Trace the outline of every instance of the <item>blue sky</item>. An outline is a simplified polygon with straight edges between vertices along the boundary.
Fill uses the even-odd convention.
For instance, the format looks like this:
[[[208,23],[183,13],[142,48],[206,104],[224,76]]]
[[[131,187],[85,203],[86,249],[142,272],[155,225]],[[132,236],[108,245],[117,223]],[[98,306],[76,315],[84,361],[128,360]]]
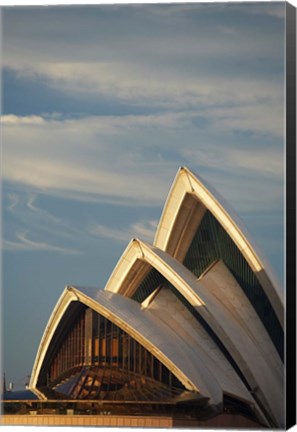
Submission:
[[[179,166],[185,165],[202,176],[226,198],[240,216],[282,282],[283,278],[284,178],[284,23],[285,3],[198,4],[67,7],[6,8],[2,10],[3,27],[2,120],[3,154],[3,281],[3,356],[7,381],[14,381],[16,388],[21,388],[31,370],[40,339],[53,307],[66,284],[103,287],[130,238],[134,236],[151,242],[170,187]]]

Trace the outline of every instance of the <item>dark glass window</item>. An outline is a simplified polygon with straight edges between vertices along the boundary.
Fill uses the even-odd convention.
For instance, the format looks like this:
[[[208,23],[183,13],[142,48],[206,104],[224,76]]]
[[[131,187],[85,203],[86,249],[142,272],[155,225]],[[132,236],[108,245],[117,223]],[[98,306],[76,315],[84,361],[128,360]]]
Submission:
[[[133,299],[140,303],[142,303],[155,289],[161,285],[164,280],[164,277],[154,268],[150,270],[150,271],[143,280],[139,286],[136,290],[132,298]]]
[[[60,329],[54,342],[55,347],[46,363],[48,367],[42,372],[46,378],[47,391],[52,393],[52,397],[64,397],[78,399],[86,399],[153,400],[160,398],[170,398],[184,391],[184,387],[158,359],[139,343],[109,320],[89,308],[83,307],[69,328]],[[43,388],[42,379],[39,384]]]
[[[221,259],[232,273],[256,311],[272,340],[281,358],[283,359],[284,339],[282,328],[268,299],[254,273],[245,259],[229,235],[211,213],[207,211],[202,220],[192,241],[184,261],[184,265],[198,278],[208,266],[216,260]]]

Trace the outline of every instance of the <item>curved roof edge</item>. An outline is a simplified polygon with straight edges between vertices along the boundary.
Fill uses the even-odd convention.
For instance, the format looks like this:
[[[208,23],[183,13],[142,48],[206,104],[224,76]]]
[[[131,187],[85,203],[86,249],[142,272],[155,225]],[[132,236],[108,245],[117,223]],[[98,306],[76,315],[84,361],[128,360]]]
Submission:
[[[184,266],[179,262],[173,258],[167,253],[138,239],[132,239],[118,262],[116,267],[105,287],[105,290],[119,294],[128,297],[132,297],[139,281],[131,277],[130,274],[139,259],[158,271],[173,285],[179,288],[182,294],[188,301],[196,306],[206,306],[197,293],[193,294],[192,285],[200,284],[194,275]],[[127,281],[132,283],[127,286]]]
[[[249,332],[245,333],[241,330],[237,323],[233,322],[232,314],[222,320],[218,309],[215,305],[213,298],[209,296],[208,291],[204,285],[203,280],[199,280],[181,263],[172,257],[166,252],[138,240],[134,239],[129,245],[119,262],[117,266],[116,276],[105,289],[115,292],[124,296],[131,297],[138,287],[137,283],[132,282],[126,285],[126,278],[130,280],[130,272],[134,274],[133,266],[137,265],[139,259],[146,262],[164,276],[179,292],[187,301],[192,306],[193,306],[218,337],[239,367],[252,387],[259,386],[259,376],[256,365],[252,367],[248,360],[249,357],[243,347],[241,342],[248,336]],[[234,331],[230,331],[231,323],[235,324]],[[259,347],[253,346],[260,352]]]
[[[57,328],[61,318],[72,300],[76,299],[75,293],[69,293],[66,287],[62,293],[50,317],[47,325],[44,332],[36,354],[35,360],[32,371],[29,385],[29,389],[36,393],[38,397],[41,397],[41,394],[36,388],[37,381],[41,366],[45,356],[48,347],[54,333]]]
[[[133,300],[117,294],[101,290],[97,291],[84,288],[71,287],[69,289],[74,290],[80,301],[111,321],[131,336],[149,351],[177,377],[188,390],[200,393],[202,397],[207,397],[211,399],[211,403],[217,404],[221,403],[222,391],[218,384],[213,384],[214,388],[211,391],[205,381],[206,369],[204,373],[200,373],[195,361],[188,356],[191,351],[188,346],[187,341],[182,340],[177,334],[167,327],[148,311],[143,311],[141,305]]]
[[[222,391],[218,386],[214,386],[211,392],[204,380],[203,374],[198,371],[195,362],[188,360],[186,341],[182,341],[172,330],[165,328],[159,323],[154,321],[155,317],[150,317],[151,313],[143,312],[140,304],[128,298],[109,292],[101,290],[89,288],[80,288],[67,286],[64,290],[51,316],[41,341],[32,372],[29,388],[38,395],[39,398],[45,398],[37,387],[38,378],[48,349],[53,338],[56,330],[67,308],[72,301],[78,301],[93,309],[125,331],[147,349],[173,373],[183,384],[189,390],[199,393],[203,397],[208,397],[216,405],[221,403],[222,395]]]
[[[270,301],[282,327],[284,326],[284,318],[283,291],[280,287],[280,284],[273,270],[264,258],[253,241],[245,226],[229,203],[211,186],[203,179],[185,167],[180,167],[177,173],[168,195],[157,229],[154,241],[154,245],[161,249],[166,251],[168,247],[169,241],[175,234],[173,229],[186,194],[194,195],[214,216],[219,222],[230,236],[255,273],[265,292]]]
[[[140,241],[133,237],[122,254],[112,272],[105,286],[104,290],[107,291],[118,293],[123,295],[123,290],[119,290],[122,286],[125,281],[127,285],[131,278],[129,274],[132,266],[137,259],[143,259],[143,253],[140,246]],[[143,276],[143,272],[138,272],[133,279],[134,284],[139,282]]]

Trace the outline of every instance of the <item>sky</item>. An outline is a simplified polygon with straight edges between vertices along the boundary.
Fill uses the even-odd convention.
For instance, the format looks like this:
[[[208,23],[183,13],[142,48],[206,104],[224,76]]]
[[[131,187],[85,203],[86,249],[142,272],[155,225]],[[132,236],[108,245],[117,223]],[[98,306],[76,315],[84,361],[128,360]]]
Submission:
[[[272,3],[125,5],[2,8],[2,151],[3,161],[2,184],[2,238],[3,366],[7,383],[13,381],[16,389],[21,389],[30,375],[40,340],[53,308],[66,285],[103,287],[130,239],[135,236],[151,243],[167,196],[179,166],[186,166],[207,180],[234,208],[283,285],[284,265],[284,25],[285,3]]]

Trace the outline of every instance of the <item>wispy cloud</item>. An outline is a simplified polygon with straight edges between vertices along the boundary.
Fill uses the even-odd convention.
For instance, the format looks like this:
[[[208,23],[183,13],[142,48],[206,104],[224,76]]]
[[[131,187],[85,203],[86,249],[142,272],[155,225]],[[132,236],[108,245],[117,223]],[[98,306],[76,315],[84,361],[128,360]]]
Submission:
[[[219,106],[223,109],[249,105],[251,112],[258,113],[261,105],[262,117],[265,111],[265,131],[281,137],[283,131],[276,119],[275,113],[283,109],[283,75],[284,54],[283,33],[284,19],[275,21],[274,17],[283,17],[284,5],[279,3],[272,5],[226,5],[222,4],[208,5],[150,5],[139,7],[123,6],[90,8],[80,13],[80,9],[64,11],[53,8],[48,12],[51,20],[42,19],[47,12],[41,10],[5,12],[4,25],[4,65],[14,70],[19,78],[27,77],[31,83],[39,79],[50,88],[65,95],[74,95],[78,102],[83,98],[98,102],[103,98],[124,102],[135,107],[146,105],[149,109],[184,110]],[[21,118],[22,123],[35,123],[43,120],[33,116]],[[236,114],[234,127],[245,121],[243,112],[239,118]],[[227,122],[220,117],[220,125],[227,127]],[[250,113],[245,127],[251,128]],[[5,121],[14,123],[15,119],[10,115]],[[48,34],[59,35],[59,44],[56,37],[49,38]],[[263,129],[258,120],[256,130]],[[110,28],[118,29],[111,33]],[[266,118],[272,118],[270,124]]]
[[[19,204],[19,196],[17,194],[13,193],[8,193],[8,197],[9,203],[7,207],[9,211],[13,211],[15,207]]]
[[[246,149],[240,149],[242,150],[235,149],[229,153],[230,159],[230,166],[232,163],[240,169],[244,169],[253,172],[257,173],[262,172],[263,174],[276,179],[282,180],[284,177],[284,160],[282,152],[275,149],[271,149],[267,148],[266,150],[261,149],[250,151]],[[225,160],[228,158],[226,156]]]
[[[201,166],[219,170],[223,169],[231,174],[241,176],[255,175],[259,178],[266,179],[273,181],[277,181],[281,184],[284,177],[284,149],[266,146],[263,148],[238,148],[233,145],[220,147],[219,145],[215,148],[207,148],[202,150],[189,148],[183,150],[184,157],[192,161],[194,165],[198,164]]]
[[[278,2],[273,4],[273,2],[270,2],[266,5],[258,5],[255,3],[253,8],[251,9],[251,13],[258,14],[262,14],[270,16],[281,19],[285,18],[286,9],[286,5],[282,2]]]
[[[43,79],[52,87],[63,93],[92,98],[104,96],[136,105],[145,105],[154,108],[164,108],[174,110],[177,105],[179,109],[192,109],[217,105],[226,106],[249,104],[253,108],[257,108],[257,104],[263,104],[265,100],[265,107],[271,110],[274,106],[283,108],[282,82],[269,79],[265,77],[257,77],[239,76],[231,74],[217,74],[194,71],[186,74],[177,67],[173,69],[165,67],[156,70],[152,70],[150,65],[130,65],[126,63],[104,63],[95,61],[88,63],[56,63],[37,64],[32,70],[32,66],[25,67],[18,72],[20,77],[28,77],[32,79]],[[43,121],[35,116],[25,117],[20,120],[15,119],[15,116],[11,115],[5,119],[6,123],[11,122],[35,123]],[[189,42],[185,47],[194,46]],[[192,53],[194,57],[200,54]],[[171,45],[176,49],[176,44]]]
[[[259,136],[269,134],[279,139],[282,139],[284,135],[284,120],[283,99],[284,95],[281,91],[278,96],[274,98],[274,102],[271,106],[267,106],[267,101],[260,100],[251,103],[234,106],[214,107],[205,110],[205,115],[209,116],[212,122],[212,126],[221,131],[241,131],[253,134],[257,134]]]
[[[150,221],[144,221],[133,224],[126,228],[118,229],[99,224],[93,225],[88,228],[88,232],[92,235],[96,236],[110,239],[122,242],[127,242],[133,238],[139,238],[146,241],[151,242],[153,241],[158,222],[155,219]]]
[[[21,117],[11,114],[8,115],[4,115],[1,119],[1,123],[7,125],[40,125],[44,123],[44,118],[36,115],[22,116]]]
[[[35,212],[45,214],[51,218],[52,220],[53,216],[51,215],[49,215],[49,213],[42,210],[35,205],[34,205],[37,196],[35,194],[31,194],[27,202],[27,207],[31,210]],[[57,220],[55,217],[54,220]]]
[[[20,81],[25,78],[29,83],[42,82],[48,92],[76,98],[75,113],[79,112],[80,101],[90,100],[93,105],[106,101],[116,106],[123,103],[135,115],[99,116],[70,119],[60,114],[16,116],[12,113],[3,117],[4,159],[4,179],[34,187],[43,192],[76,199],[125,205],[160,205],[166,197],[170,178],[179,165],[188,165],[193,168],[216,171],[216,176],[221,179],[228,172],[281,181],[283,152],[284,114],[283,68],[284,53],[282,21],[273,17],[280,17],[284,10],[283,5],[187,5],[107,8],[89,9],[80,14],[72,9],[67,14],[57,9],[50,9],[51,20],[41,20],[44,11],[6,13],[4,40],[4,65],[14,70]],[[240,150],[243,140],[241,135],[236,142],[236,133],[251,135],[250,142],[245,141],[246,153]],[[145,108],[150,115],[140,115],[140,108]],[[59,35],[59,44],[55,35],[49,39],[48,34]],[[110,28],[119,29],[111,33]]]
[[[13,215],[15,220],[34,230],[35,232],[40,231],[53,234],[56,238],[63,237],[73,239],[82,232],[60,217],[55,216],[49,212],[37,206],[38,194],[25,192],[21,193],[7,193],[7,210]]]
[[[225,195],[242,210],[273,209],[280,204],[283,191],[283,138],[284,130],[283,51],[282,4],[257,6],[221,5],[217,9],[207,6],[148,7],[145,16],[142,8],[110,10],[103,20],[100,10],[78,17],[77,13],[71,13],[71,20],[65,15],[63,20],[52,20],[57,27],[57,34],[67,35],[59,44],[43,35],[54,30],[40,28],[40,21],[27,14],[8,14],[7,26],[16,20],[23,24],[13,33],[6,27],[4,45],[6,67],[13,67],[19,79],[42,80],[49,92],[56,91],[61,95],[74,95],[79,105],[80,100],[124,102],[134,115],[97,115],[71,118],[71,113],[59,113],[18,116],[12,113],[2,117],[3,133],[4,180],[32,187],[37,192],[82,201],[113,204],[121,206],[161,206],[166,198],[173,172],[182,164],[203,174]],[[57,216],[47,214],[36,204],[36,195],[27,201],[27,224],[47,220],[46,228],[71,236],[71,232]],[[110,227],[99,225],[96,230],[101,235],[128,240],[133,234],[128,227],[124,233],[109,231]],[[121,22],[122,38],[110,33],[108,25]],[[79,38],[77,31],[73,32],[74,27],[82,25],[86,32]],[[16,197],[11,197],[11,210],[16,209]],[[139,107],[145,107],[150,114],[140,114]],[[32,37],[36,32],[42,36],[38,41]],[[128,25],[135,19],[136,27]],[[52,10],[52,18],[59,12]],[[123,13],[124,21],[117,19]]]
[[[149,115],[109,117],[99,116],[68,120],[44,119],[43,124],[24,124],[15,116],[15,124],[6,124],[4,115],[3,136],[4,140],[3,155],[5,162],[3,176],[5,180],[31,186],[42,192],[73,199],[112,203],[126,206],[135,205],[160,206],[166,198],[172,175],[180,165],[187,165],[196,171],[211,169],[210,177],[215,173],[219,179],[218,184],[224,182],[224,175],[233,173],[243,179],[244,174],[261,182],[268,180],[279,182],[281,189],[283,177],[283,147],[275,137],[268,138],[265,120],[257,122],[257,117],[261,118],[261,107],[254,114],[250,108],[243,110],[213,108],[204,112],[192,111]],[[52,222],[60,223],[36,206],[35,198],[31,197],[26,205],[31,212],[30,219],[37,215],[43,218],[50,218]],[[242,133],[252,134],[246,137],[233,135],[242,129]],[[14,209],[16,197],[12,197],[10,204]],[[277,124],[276,114],[269,123]],[[231,130],[226,129],[229,120],[231,124]],[[257,127],[253,130],[253,118]]]
[[[271,41],[271,34],[264,32],[258,38],[264,23],[250,19],[254,15],[284,18],[284,7],[281,3],[274,5],[267,3],[263,5],[251,4],[245,5],[216,3],[205,5],[201,4],[145,5],[121,5],[92,8],[61,11],[61,8],[53,8],[49,11],[36,10],[11,12],[5,10],[4,33],[5,62],[10,63],[14,62],[19,64],[27,60],[28,64],[41,63],[48,61],[74,61],[79,59],[85,62],[97,61],[103,58],[112,61],[116,58],[128,63],[134,62],[138,57],[140,63],[151,62],[159,52],[167,60],[169,51],[179,55],[180,47],[194,55],[200,56],[205,54],[218,55],[250,56],[252,52],[265,49],[271,55],[275,55],[273,48],[275,40]],[[218,24],[225,25],[230,22],[230,17],[233,17],[233,25],[241,30],[239,43],[221,38],[218,44],[216,30]],[[254,29],[247,41],[244,32],[249,28]],[[50,17],[47,21],[43,18],[46,14]],[[112,26],[114,31],[109,31]],[[38,41],[35,34],[39,35]],[[273,23],[269,26],[274,27]]]
[[[284,8],[281,4],[273,5],[175,5],[131,6],[108,8],[92,8],[80,12],[68,11],[66,15],[57,8],[50,11],[51,19],[45,21],[43,11],[6,13],[4,35],[4,66],[13,69],[19,78],[27,78],[32,82],[39,79],[49,87],[67,95],[74,95],[78,100],[82,97],[100,101],[101,97],[126,102],[135,106],[143,105],[160,109],[185,109],[218,104],[256,104],[266,99],[268,108],[278,103],[283,84],[280,67],[284,60],[283,32],[280,23],[271,18],[269,22],[264,18],[283,15]],[[263,75],[262,66],[267,62],[269,69]],[[59,44],[55,37],[48,38],[49,34],[59,35]],[[118,29],[111,33],[110,28]],[[31,122],[39,120],[32,117]],[[30,119],[24,118],[24,123]]]
[[[3,247],[5,250],[17,252],[18,251],[30,251],[34,252],[35,251],[52,252],[64,255],[77,255],[82,253],[79,250],[64,248],[57,246],[44,242],[40,242],[34,241],[29,239],[26,231],[16,232],[16,240],[18,241],[14,241],[3,239]]]
[[[3,133],[5,144],[3,154],[5,160],[3,177],[8,180],[34,186],[43,190],[55,190],[79,194],[88,194],[95,198],[108,199],[112,198],[128,205],[142,201],[144,205],[161,202],[166,192],[166,186],[163,181],[167,171],[164,165],[159,169],[159,173],[155,176],[158,166],[149,148],[149,143],[145,144],[148,154],[144,157],[137,141],[143,133],[143,128],[147,128],[147,134],[152,129],[168,127],[170,123],[174,125],[175,121],[167,116],[159,116],[145,117],[129,116],[125,118],[107,118],[97,117],[85,119],[61,121],[46,121],[41,128],[35,124],[31,127],[20,124],[5,126]],[[123,148],[122,140],[125,135],[128,141],[131,134],[137,133],[135,137]]]

